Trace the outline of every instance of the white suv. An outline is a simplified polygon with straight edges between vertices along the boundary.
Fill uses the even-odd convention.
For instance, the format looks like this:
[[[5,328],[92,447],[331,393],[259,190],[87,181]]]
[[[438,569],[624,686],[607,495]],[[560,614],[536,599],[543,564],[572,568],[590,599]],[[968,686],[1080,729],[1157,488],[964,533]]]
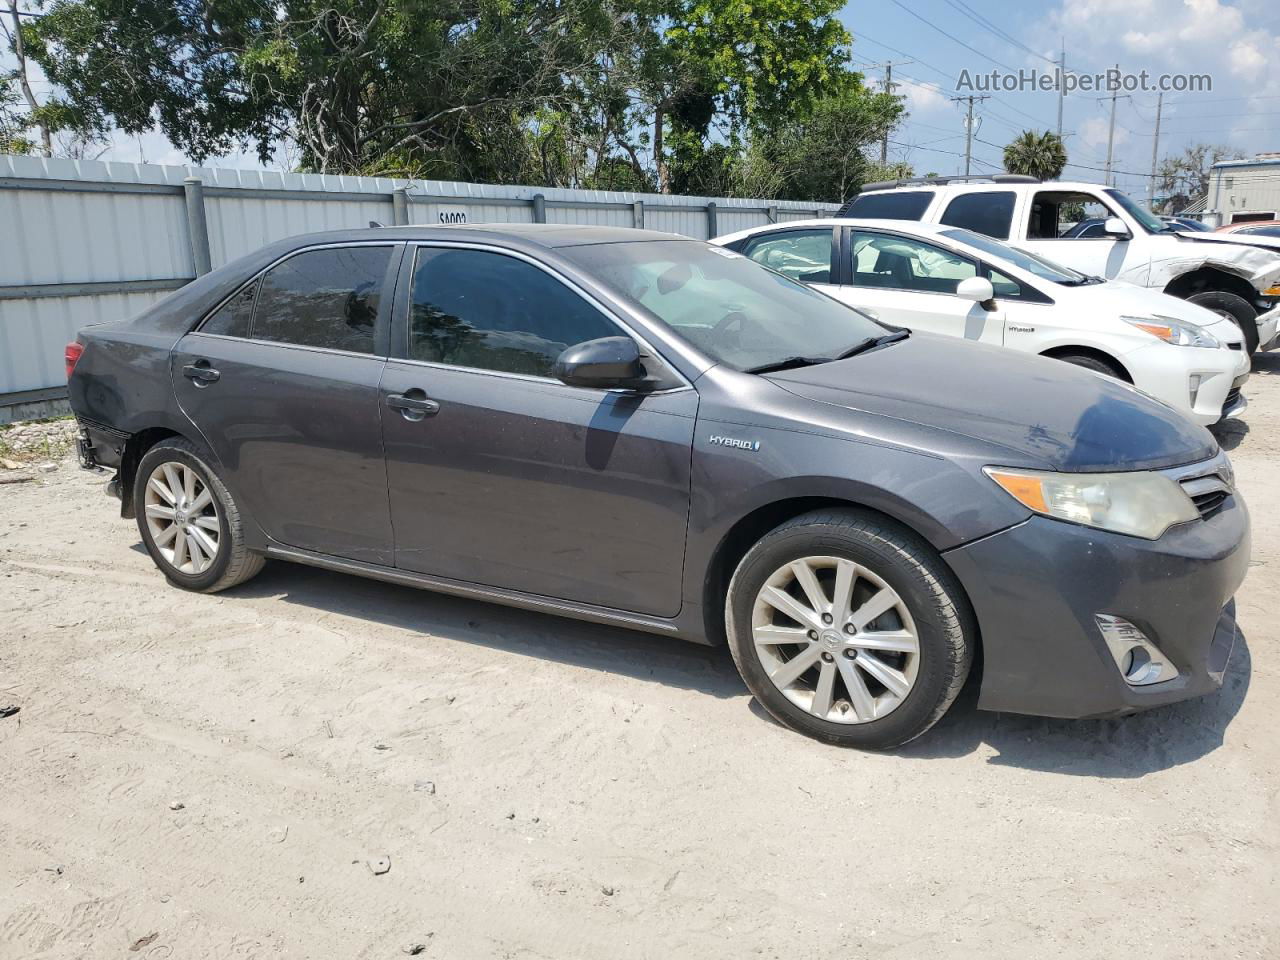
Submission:
[[[1030,177],[1006,174],[985,177],[929,178],[869,184],[840,211],[839,217],[908,220],[965,228],[1001,240],[1088,274],[1153,288],[1197,304],[1235,321],[1243,332],[1250,352],[1275,346],[1280,286],[1280,254],[1264,245],[1217,235],[1181,231],[1157,218],[1115,188],[1080,182],[1042,182]]]

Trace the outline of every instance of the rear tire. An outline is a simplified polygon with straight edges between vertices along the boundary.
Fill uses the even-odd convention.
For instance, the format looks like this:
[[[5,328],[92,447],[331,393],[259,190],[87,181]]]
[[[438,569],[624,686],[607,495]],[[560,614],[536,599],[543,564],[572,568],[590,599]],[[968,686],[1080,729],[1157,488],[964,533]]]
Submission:
[[[139,462],[134,481],[134,500],[138,528],[146,549],[157,566],[171,583],[188,590],[211,593],[227,589],[254,577],[266,563],[264,557],[245,548],[242,521],[236,503],[200,448],[182,437],[163,440],[148,450]]]
[[[875,750],[892,749],[920,736],[942,717],[957,696],[970,670],[977,634],[971,610],[954,575],[925,541],[877,515],[851,509],[807,513],[770,531],[744,557],[730,581],[726,602],[726,628],[733,659],[752,694],[773,717],[789,728],[826,743]]]
[[[1100,357],[1091,354],[1071,352],[1052,354],[1052,359],[1063,361],[1129,383],[1129,379],[1117,365]]]
[[[1224,291],[1205,291],[1186,298],[1189,302],[1205,308],[1235,323],[1242,331],[1247,351],[1252,355],[1257,351],[1259,344],[1259,333],[1256,321],[1257,311],[1247,300],[1235,294]]]

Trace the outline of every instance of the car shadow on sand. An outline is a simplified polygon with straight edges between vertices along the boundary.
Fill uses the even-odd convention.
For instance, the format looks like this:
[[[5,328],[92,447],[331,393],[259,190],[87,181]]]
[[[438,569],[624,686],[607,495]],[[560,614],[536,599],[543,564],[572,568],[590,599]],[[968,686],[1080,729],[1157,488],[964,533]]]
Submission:
[[[277,561],[251,582],[227,592],[227,598],[274,598],[306,608],[374,622],[447,641],[466,643],[699,692],[721,699],[745,697],[747,692],[725,647],[711,648],[674,639],[470,600]],[[922,738],[894,752],[905,758],[934,759],[961,757],[989,748],[995,751],[988,763],[1068,775],[1129,779],[1197,760],[1221,746],[1226,728],[1241,707],[1251,681],[1251,657],[1243,634],[1239,635],[1222,689],[1209,696],[1135,715],[1103,720],[1059,720],[977,711],[977,684],[970,682],[946,716]],[[775,723],[753,700],[749,711],[762,722]]]

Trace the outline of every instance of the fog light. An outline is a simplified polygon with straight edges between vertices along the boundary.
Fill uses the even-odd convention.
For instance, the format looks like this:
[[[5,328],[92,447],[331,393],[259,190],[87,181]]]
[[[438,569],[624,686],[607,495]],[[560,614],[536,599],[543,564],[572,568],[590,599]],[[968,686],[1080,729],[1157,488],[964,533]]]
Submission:
[[[1119,670],[1127,683],[1133,686],[1151,685],[1173,679],[1178,676],[1178,670],[1159,649],[1140,629],[1125,619],[1107,614],[1096,614],[1095,619]]]
[[[1197,400],[1199,390],[1201,385],[1202,379],[1202,375],[1191,375],[1189,380],[1190,402],[1191,407],[1194,408]]]

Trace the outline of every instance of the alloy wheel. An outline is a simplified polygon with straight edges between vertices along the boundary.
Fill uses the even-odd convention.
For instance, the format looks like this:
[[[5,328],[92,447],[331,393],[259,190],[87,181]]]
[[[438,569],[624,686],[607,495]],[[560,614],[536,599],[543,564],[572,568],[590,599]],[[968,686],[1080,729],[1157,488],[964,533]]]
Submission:
[[[217,557],[220,545],[221,527],[216,501],[210,488],[192,467],[182,462],[173,461],[159,464],[147,480],[144,508],[147,527],[155,546],[167,563],[180,573],[197,575],[207,570]]]
[[[759,660],[773,685],[794,704],[818,719],[847,724],[865,723],[885,717],[903,703],[915,684],[920,658],[919,636],[909,611],[898,593],[868,567],[844,558],[811,555],[779,567],[763,584],[754,603],[751,622],[752,638]]]

